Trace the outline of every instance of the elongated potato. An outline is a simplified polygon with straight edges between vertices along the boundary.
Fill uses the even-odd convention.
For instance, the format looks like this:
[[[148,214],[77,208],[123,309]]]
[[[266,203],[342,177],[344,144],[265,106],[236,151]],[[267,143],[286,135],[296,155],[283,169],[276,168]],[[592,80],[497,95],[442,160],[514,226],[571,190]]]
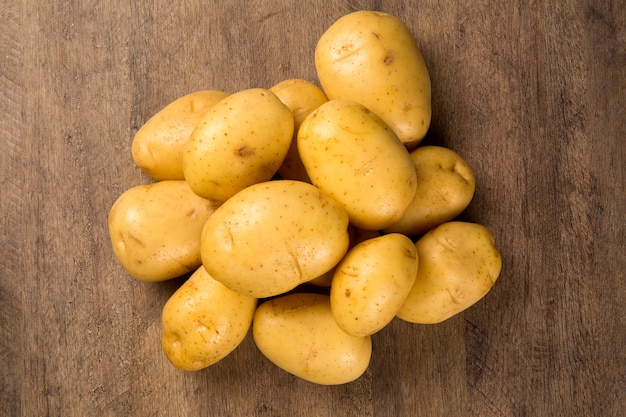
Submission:
[[[298,133],[298,148],[302,161],[313,184],[340,202],[350,217],[351,223],[361,229],[378,230],[389,226],[399,220],[412,200],[416,190],[416,175],[415,168],[407,150],[385,123],[380,118],[363,106],[353,101],[339,100],[330,100],[319,107],[304,120]]]
[[[417,236],[445,222],[452,220],[462,213],[472,200],[475,190],[475,179],[472,169],[462,157],[452,150],[444,147],[436,146],[421,146],[412,151],[410,155],[415,166],[417,178],[417,188],[415,196],[400,220],[386,229],[385,232],[396,232],[411,236]]]
[[[199,123],[185,148],[183,159],[183,167],[185,178],[194,192],[202,197],[221,201],[225,201],[239,191],[253,184],[270,180],[282,163],[292,140],[294,121],[293,115],[289,108],[283,104],[277,96],[265,89],[255,88],[237,92],[222,100],[211,108]]]
[[[282,164],[278,169],[278,173],[282,179],[290,179],[311,182],[300,158],[297,147],[297,133],[302,122],[312,111],[328,100],[323,91],[316,85],[308,81],[301,79],[289,79],[281,82],[270,88],[269,91],[273,92],[292,112],[294,117],[294,133],[289,150]]]
[[[239,294],[227,288],[211,277],[201,265],[169,299],[162,310],[162,349],[169,361],[180,370],[194,371],[205,368],[216,363],[235,350],[242,341],[250,328],[257,303],[255,298]]]
[[[424,137],[429,127],[431,118],[431,89],[430,78],[427,67],[414,37],[406,25],[397,18],[386,13],[371,11],[358,11],[343,16],[331,25],[320,38],[315,48],[315,65],[322,88],[330,100],[340,99],[357,101],[367,107],[383,119],[409,149],[414,148]]]
[[[391,322],[404,302],[415,281],[418,264],[416,248],[412,240],[402,234],[392,233],[363,241],[352,248],[337,267],[331,284],[330,299],[333,315],[339,327],[347,333],[354,336],[365,336],[374,334]]]
[[[249,186],[227,200],[210,218],[206,223],[201,235],[201,255],[204,266],[211,275],[232,290],[259,298],[271,297],[288,291],[327,272],[337,264],[346,252],[349,244],[348,225],[348,216],[340,204],[311,184],[292,180],[274,180]]]
[[[167,180],[156,183],[136,186],[127,190],[118,198],[109,211],[108,222],[109,233],[114,253],[117,259],[130,275],[139,280],[153,282],[175,278],[193,271],[201,264],[200,245],[200,236],[205,223],[220,203],[201,198],[195,194],[183,180]]]
[[[255,312],[252,328],[253,338],[258,348],[269,360],[282,369],[302,379],[321,385],[336,385],[350,382],[360,377],[368,368],[372,352],[371,336],[358,337],[349,335],[340,329],[335,322],[327,295],[308,293],[295,293],[275,298],[260,305]]]
[[[409,322],[427,324],[442,322],[473,305],[488,293],[499,276],[502,265],[502,260],[491,233],[487,228],[479,224],[456,221],[445,223],[431,230],[415,243],[419,259],[419,264],[415,283],[397,315],[401,319]]]
[[[137,132],[133,140],[131,151],[134,162],[140,168],[149,176],[156,180],[184,180],[183,165],[183,153],[186,145],[194,129],[209,108],[228,95],[224,92],[212,90],[204,90],[185,95],[170,103],[149,119]]]

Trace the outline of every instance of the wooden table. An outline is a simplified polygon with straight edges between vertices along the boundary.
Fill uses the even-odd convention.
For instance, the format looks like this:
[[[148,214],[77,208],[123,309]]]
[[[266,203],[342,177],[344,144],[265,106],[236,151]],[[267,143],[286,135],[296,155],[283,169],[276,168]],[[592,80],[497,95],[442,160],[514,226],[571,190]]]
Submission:
[[[358,1],[312,2],[286,1],[109,1],[103,2],[8,0],[0,7],[0,179],[2,183],[0,265],[0,416],[615,416],[621,416],[626,402],[625,276],[626,206],[625,196],[626,10],[620,1]],[[181,280],[158,284],[141,283],[130,278],[113,258],[105,220],[110,206],[126,188],[150,181],[131,163],[130,146],[134,133],[154,112],[185,93],[208,88],[232,92],[251,87],[269,87],[286,78],[316,79],[312,57],[317,38],[335,19],[352,10],[372,8],[390,12],[404,20],[419,40],[432,77],[434,116],[426,143],[445,145],[462,154],[474,169],[479,183],[475,198],[463,217],[491,228],[505,260],[500,278],[488,296],[465,312],[439,325],[413,325],[397,320],[374,337],[373,361],[363,378],[342,386],[317,386],[284,373],[261,356],[249,336],[235,352],[218,364],[193,374],[176,370],[165,358],[160,349],[160,309]]]

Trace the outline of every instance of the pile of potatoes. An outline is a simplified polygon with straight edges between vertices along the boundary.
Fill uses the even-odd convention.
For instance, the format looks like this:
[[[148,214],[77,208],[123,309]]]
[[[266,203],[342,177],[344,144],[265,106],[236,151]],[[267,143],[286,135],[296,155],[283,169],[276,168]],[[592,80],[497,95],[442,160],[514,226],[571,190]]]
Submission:
[[[343,384],[357,379],[367,370],[372,354],[372,337],[394,319],[423,324],[441,322],[473,305],[489,291],[501,272],[501,258],[491,233],[482,225],[456,220],[473,198],[476,178],[468,164],[455,151],[439,146],[420,146],[431,120],[431,91],[429,73],[414,37],[402,22],[389,14],[360,10],[337,19],[320,38],[315,51],[315,64],[320,86],[302,79],[289,79],[269,88],[250,88],[230,94],[214,90],[195,92],[175,100],[147,121],[136,134],[132,144],[133,162],[155,181],[126,190],[111,207],[107,221],[115,257],[133,278],[149,282],[188,277],[162,309],[162,348],[169,361],[178,368],[191,371],[206,368],[230,354],[250,332],[257,347],[266,358],[289,373],[318,384]]]

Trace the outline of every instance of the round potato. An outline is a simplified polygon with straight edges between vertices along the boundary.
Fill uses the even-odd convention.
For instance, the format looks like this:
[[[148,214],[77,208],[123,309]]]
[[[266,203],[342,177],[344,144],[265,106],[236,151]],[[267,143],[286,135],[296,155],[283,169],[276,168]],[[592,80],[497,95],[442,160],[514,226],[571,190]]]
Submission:
[[[332,312],[339,327],[347,333],[354,336],[365,336],[374,334],[391,322],[404,302],[415,281],[418,264],[416,248],[412,240],[401,234],[393,233],[366,240],[351,248],[336,269],[331,285],[330,298]]]
[[[474,304],[487,294],[499,276],[502,265],[502,260],[491,233],[486,227],[473,223],[455,221],[444,223],[428,232],[416,242],[419,264],[415,283],[397,315],[401,319],[409,322],[426,324],[439,323],[461,312]]]
[[[308,81],[301,79],[289,79],[281,82],[269,89],[272,92],[292,111],[294,118],[294,133],[290,147],[286,156],[278,170],[278,173],[282,179],[290,179],[311,182],[302,163],[297,148],[297,132],[303,120],[315,109],[328,100],[323,91],[316,85]]]
[[[253,339],[259,349],[269,360],[282,369],[302,379],[321,385],[335,385],[347,383],[356,380],[367,370],[371,359],[372,345],[370,336],[357,337],[349,335],[338,327],[333,317],[328,295],[305,293],[295,293],[267,301],[260,305],[255,312],[252,328]]]
[[[340,100],[330,100],[319,107],[304,120],[300,128],[297,139],[300,156],[312,182],[323,191],[336,199],[342,204],[349,216],[352,224],[359,228],[371,230],[378,230],[389,226],[399,220],[415,195],[416,187],[416,175],[415,168],[407,150],[385,123],[377,116],[362,105],[352,101]]]
[[[185,178],[194,192],[202,197],[222,201],[226,200],[239,191],[253,184],[270,180],[282,163],[289,148],[293,134],[294,120],[291,110],[281,102],[277,96],[265,89],[255,88],[234,93],[210,108],[193,132],[184,152],[183,159],[183,167]]]
[[[152,184],[135,186],[125,191],[111,207],[108,217],[108,227],[114,253],[117,259],[130,275],[139,280],[153,282],[175,278],[195,270],[201,264],[200,247],[200,236],[205,223],[220,203],[202,198],[196,195],[183,180],[166,180]]]
[[[367,107],[383,119],[409,149],[414,148],[424,137],[429,127],[431,119],[431,84],[427,67],[414,37],[406,25],[397,18],[385,13],[373,11],[358,11],[343,16],[331,25],[320,38],[315,48],[315,65],[321,85],[328,98],[332,100],[339,99],[356,101]]]
[[[202,232],[201,243],[201,255],[204,266],[213,277],[235,291],[259,298],[274,296],[290,290],[327,272],[337,264],[346,252],[349,244],[348,217],[341,205],[311,184],[293,180],[274,180],[253,185],[239,192],[224,203],[208,220]]]
[[[250,328],[257,303],[255,298],[239,294],[227,288],[210,276],[201,265],[169,299],[162,310],[162,349],[169,361],[177,368],[188,371],[200,370],[216,363],[232,352],[242,341]]]
[[[149,176],[156,180],[184,180],[183,165],[183,153],[191,134],[200,120],[211,107],[219,101],[228,95],[220,91],[210,90],[204,90],[185,95],[170,103],[149,119],[137,132],[133,140],[131,151],[132,157],[136,165]]]
[[[420,235],[440,224],[452,220],[462,213],[472,200],[475,190],[475,177],[471,168],[462,157],[450,149],[438,146],[421,146],[412,151],[410,155],[415,166],[417,177],[417,188],[415,196],[399,221],[384,230],[387,232],[397,232],[412,236]]]

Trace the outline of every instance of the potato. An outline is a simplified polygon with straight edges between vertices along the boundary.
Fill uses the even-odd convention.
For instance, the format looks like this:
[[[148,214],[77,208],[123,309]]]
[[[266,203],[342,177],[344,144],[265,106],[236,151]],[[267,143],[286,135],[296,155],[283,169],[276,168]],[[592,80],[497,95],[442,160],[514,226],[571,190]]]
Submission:
[[[169,299],[162,310],[162,349],[169,361],[177,368],[188,371],[195,371],[215,364],[236,349],[250,329],[257,302],[255,298],[243,295],[230,290],[211,277],[201,265],[190,277]]]
[[[401,319],[409,322],[425,324],[439,323],[461,312],[474,304],[487,294],[499,276],[502,265],[501,257],[490,231],[484,226],[473,223],[455,221],[444,223],[428,232],[416,242],[419,264],[415,283],[397,315]]]
[[[416,175],[415,168],[407,150],[384,122],[377,116],[362,105],[352,101],[340,100],[330,100],[319,107],[304,120],[299,130],[297,139],[300,156],[312,182],[323,191],[338,200],[348,213],[351,223],[359,228],[373,230],[385,228],[398,221],[412,200],[416,190]]]
[[[463,158],[451,149],[438,146],[421,146],[411,152],[411,157],[415,166],[417,177],[417,190],[413,200],[400,220],[391,226],[385,229],[385,232],[397,232],[412,236],[419,235],[442,223],[452,220],[462,213],[472,200],[475,190],[475,177],[471,168]]]
[[[220,91],[210,90],[204,90],[185,95],[170,103],[149,119],[137,132],[133,140],[131,151],[132,157],[136,165],[149,176],[156,180],[184,180],[183,165],[183,152],[193,130],[209,108],[228,95]]]
[[[376,333],[393,320],[405,300],[415,281],[418,264],[416,248],[412,240],[402,234],[392,233],[363,241],[351,249],[337,267],[332,282],[330,293],[330,300],[332,312],[339,327],[348,334],[355,336],[367,336]]]
[[[302,163],[297,148],[297,132],[303,120],[315,109],[328,100],[323,91],[316,85],[308,81],[300,79],[287,79],[268,89],[272,92],[292,111],[294,118],[294,133],[290,147],[286,156],[278,170],[278,173],[282,179],[290,179],[311,182]]]
[[[183,167],[185,178],[194,192],[202,197],[221,201],[225,201],[237,192],[253,184],[270,180],[282,163],[290,145],[293,133],[294,119],[290,110],[272,93],[264,89],[256,88],[237,92],[222,100],[211,108],[195,129],[185,149],[183,157]]]
[[[362,104],[382,118],[409,149],[414,148],[424,137],[429,127],[431,118],[431,84],[427,67],[414,37],[406,25],[395,17],[385,13],[372,11],[358,11],[346,15],[334,22],[319,39],[315,51],[315,65],[322,88],[329,99],[353,100]]]
[[[331,311],[328,295],[308,293],[294,293],[266,301],[257,308],[253,319],[252,332],[254,341],[263,355],[280,368],[298,377],[313,383],[325,385],[336,385],[350,382],[360,377],[367,369],[371,360],[372,347],[371,336],[355,337],[343,332],[336,324]]]
[[[348,217],[341,205],[311,184],[293,180],[274,180],[249,186],[227,200],[207,221],[201,235],[201,255],[204,266],[213,277],[234,291],[260,298],[274,296],[290,290],[327,272],[337,264],[346,252],[349,244]]]
[[[117,259],[130,275],[139,280],[152,282],[161,281],[177,277],[193,271],[201,264],[200,247],[200,238],[203,225],[221,203],[197,197],[184,180],[166,180],[157,183],[135,186],[125,191],[111,207],[108,217],[108,227],[114,253]]]

